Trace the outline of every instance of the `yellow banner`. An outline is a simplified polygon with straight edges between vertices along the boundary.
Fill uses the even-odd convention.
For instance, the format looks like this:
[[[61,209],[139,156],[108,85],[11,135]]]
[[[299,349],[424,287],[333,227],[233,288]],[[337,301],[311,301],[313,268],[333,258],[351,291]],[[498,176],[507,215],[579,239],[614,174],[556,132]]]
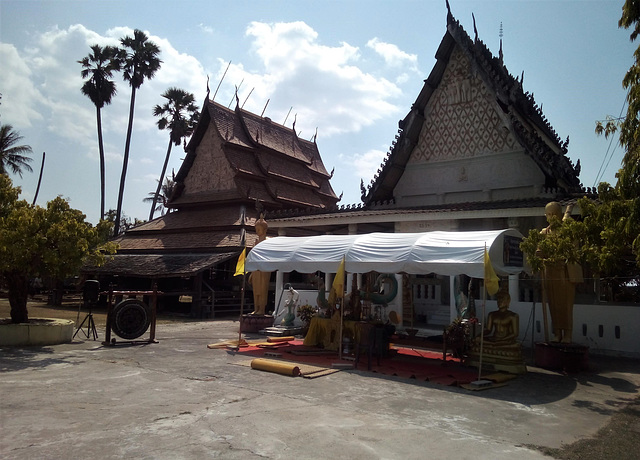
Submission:
[[[236,267],[236,272],[235,270],[234,276],[243,275],[245,274],[245,265],[246,249],[245,247],[239,257]]]

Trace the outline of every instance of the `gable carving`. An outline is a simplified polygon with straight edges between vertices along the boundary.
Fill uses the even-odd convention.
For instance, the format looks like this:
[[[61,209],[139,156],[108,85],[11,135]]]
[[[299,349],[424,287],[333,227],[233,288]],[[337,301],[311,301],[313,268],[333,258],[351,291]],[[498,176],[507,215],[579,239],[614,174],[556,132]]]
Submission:
[[[518,148],[518,143],[505,126],[497,111],[497,104],[493,101],[495,97],[479,76],[472,71],[470,62],[457,45],[452,53],[447,67],[444,72],[440,85],[435,90],[425,110],[425,120],[416,146],[408,163],[418,163],[475,157],[487,153],[512,151]]]
[[[215,135],[213,127],[209,127],[206,134],[197,148],[197,155],[188,175],[184,181],[187,194],[202,192],[207,192],[231,190],[235,188],[235,183],[234,178],[235,174],[224,154],[219,136]]]

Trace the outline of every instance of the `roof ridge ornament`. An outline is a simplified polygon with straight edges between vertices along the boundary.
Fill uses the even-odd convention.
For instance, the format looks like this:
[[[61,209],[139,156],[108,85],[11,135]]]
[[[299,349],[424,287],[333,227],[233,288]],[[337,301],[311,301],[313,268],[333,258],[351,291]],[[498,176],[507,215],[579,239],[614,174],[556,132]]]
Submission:
[[[450,5],[448,0],[445,0],[448,13],[447,14],[447,25],[449,25],[456,21],[455,20],[451,12],[451,10]]]
[[[499,60],[501,65],[504,65],[503,52],[503,40],[502,40],[504,35],[503,30],[503,24],[501,20],[500,24],[499,35],[500,41],[499,56]]]
[[[474,40],[477,44],[478,41],[478,32],[477,30],[475,16],[473,12],[472,15],[473,25],[475,37]]]

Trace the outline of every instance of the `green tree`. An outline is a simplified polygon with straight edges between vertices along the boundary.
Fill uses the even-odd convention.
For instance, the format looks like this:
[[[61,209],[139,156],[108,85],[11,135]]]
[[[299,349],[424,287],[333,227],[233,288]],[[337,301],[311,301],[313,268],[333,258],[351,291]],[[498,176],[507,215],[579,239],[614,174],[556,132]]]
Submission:
[[[640,46],[634,53],[632,65],[622,80],[624,88],[628,90],[627,99],[628,107],[626,116],[619,118],[608,116],[605,122],[596,121],[596,133],[607,137],[618,134],[620,143],[625,150],[620,170],[616,173],[617,182],[615,186],[605,183],[599,183],[597,200],[582,198],[577,201],[581,211],[580,219],[557,226],[557,230],[552,238],[542,236],[535,230],[531,230],[521,246],[533,268],[538,269],[547,261],[574,260],[587,266],[606,282],[614,300],[640,302],[640,294],[637,287],[640,282],[640,176]],[[627,0],[622,9],[622,17],[617,25],[631,30],[630,39],[635,41],[640,33],[640,0]]]
[[[120,57],[123,71],[124,80],[128,82],[132,89],[129,113],[129,119],[126,138],[122,172],[120,181],[115,223],[114,234],[118,235],[120,231],[120,219],[122,212],[122,204],[129,157],[129,151],[133,124],[136,90],[147,80],[151,79],[160,68],[162,61],[159,59],[160,49],[157,45],[150,41],[147,36],[143,31],[136,29],[133,37],[127,35],[121,39],[121,43],[124,48],[123,52]]]
[[[0,125],[0,174],[4,175],[8,174],[9,169],[15,174],[22,176],[23,169],[32,172],[32,168],[28,163],[33,160],[27,155],[32,153],[32,148],[27,145],[17,145],[23,138],[18,132],[13,129],[12,125],[6,124]]]
[[[640,107],[640,47],[634,52],[632,65],[623,78],[623,87],[628,90],[626,116],[620,119],[608,117],[606,124],[596,121],[596,133],[604,134],[606,138],[619,132],[619,141],[625,152],[622,162],[622,166],[616,174],[617,182],[613,189],[607,184],[600,184],[599,192],[601,188],[605,193],[600,193],[601,206],[593,210],[594,214],[598,213],[598,222],[609,222],[608,229],[612,226],[621,232],[617,238],[618,244],[627,245],[631,240],[631,247],[638,265],[640,264]],[[635,41],[640,33],[640,0],[627,0],[623,5],[621,18],[618,25],[627,29],[631,29],[630,40]]]
[[[125,231],[133,227],[143,224],[145,221],[141,219],[135,218],[132,220],[130,217],[123,213],[120,218],[120,224],[119,226],[121,230]],[[109,231],[109,237],[112,238],[116,235],[114,233],[116,214],[116,209],[109,209],[106,213],[105,217],[105,221],[110,224]]]
[[[0,175],[0,274],[5,281],[8,288],[12,322],[17,323],[28,322],[27,300],[29,279],[36,276],[62,279],[78,272],[83,262],[88,259],[98,265],[103,263],[108,254],[113,254],[117,247],[114,243],[105,242],[109,224],[103,221],[95,227],[85,221],[85,215],[79,211],[71,208],[66,200],[58,197],[48,203],[46,208],[30,205],[24,200],[18,200],[20,189],[13,187],[10,179],[5,175]]]
[[[157,189],[155,192],[149,192],[148,196],[143,199],[143,202],[151,203],[155,203],[155,211],[161,212],[161,215],[164,215],[165,211],[169,211],[168,203],[172,195],[175,188],[175,183],[174,178],[166,177],[159,193]]]
[[[96,108],[97,129],[99,150],[101,195],[100,212],[101,219],[104,219],[105,211],[105,159],[102,130],[101,109],[106,105],[110,104],[117,91],[115,82],[111,80],[114,72],[119,70],[120,64],[117,58],[118,54],[118,48],[111,46],[107,46],[103,48],[98,45],[92,45],[89,55],[78,61],[82,66],[81,77],[85,78],[89,77],[84,83],[80,91],[93,102]]]
[[[168,129],[170,132],[170,137],[164,162],[156,191],[153,198],[149,216],[149,220],[152,220],[156,209],[156,204],[163,186],[164,178],[171,153],[172,145],[179,146],[183,139],[191,135],[196,126],[199,118],[199,114],[194,95],[176,87],[171,87],[165,91],[161,96],[168,100],[162,105],[156,105],[153,110],[154,116],[160,117],[156,124],[160,130]]]

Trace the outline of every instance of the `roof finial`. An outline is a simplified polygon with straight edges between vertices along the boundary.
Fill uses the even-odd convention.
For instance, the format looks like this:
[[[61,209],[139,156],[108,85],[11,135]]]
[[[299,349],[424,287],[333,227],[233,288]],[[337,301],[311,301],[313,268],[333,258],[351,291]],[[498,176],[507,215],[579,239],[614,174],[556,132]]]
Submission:
[[[290,111],[291,113],[293,107],[291,106],[288,113],[287,112],[287,116],[285,118],[284,122],[281,124],[286,125],[286,122],[290,114]]]
[[[453,15],[452,15],[450,7],[449,2],[448,0],[445,0],[447,9],[448,10],[447,17],[447,25],[452,24],[454,21]]]
[[[220,87],[223,81],[230,66],[231,62],[230,60],[217,87],[212,99],[212,101],[216,99],[215,98]]]
[[[502,66],[503,64],[503,56],[502,39],[504,34],[503,33],[503,24],[504,23],[500,22],[500,26],[499,33],[500,40],[499,59]]]
[[[265,112],[268,105],[270,101],[270,99],[268,99],[265,105],[261,114],[261,117],[263,117],[264,113]]]
[[[473,13],[472,14],[473,24],[475,36],[475,42],[479,41],[478,40],[478,32],[477,30],[475,17]]]

